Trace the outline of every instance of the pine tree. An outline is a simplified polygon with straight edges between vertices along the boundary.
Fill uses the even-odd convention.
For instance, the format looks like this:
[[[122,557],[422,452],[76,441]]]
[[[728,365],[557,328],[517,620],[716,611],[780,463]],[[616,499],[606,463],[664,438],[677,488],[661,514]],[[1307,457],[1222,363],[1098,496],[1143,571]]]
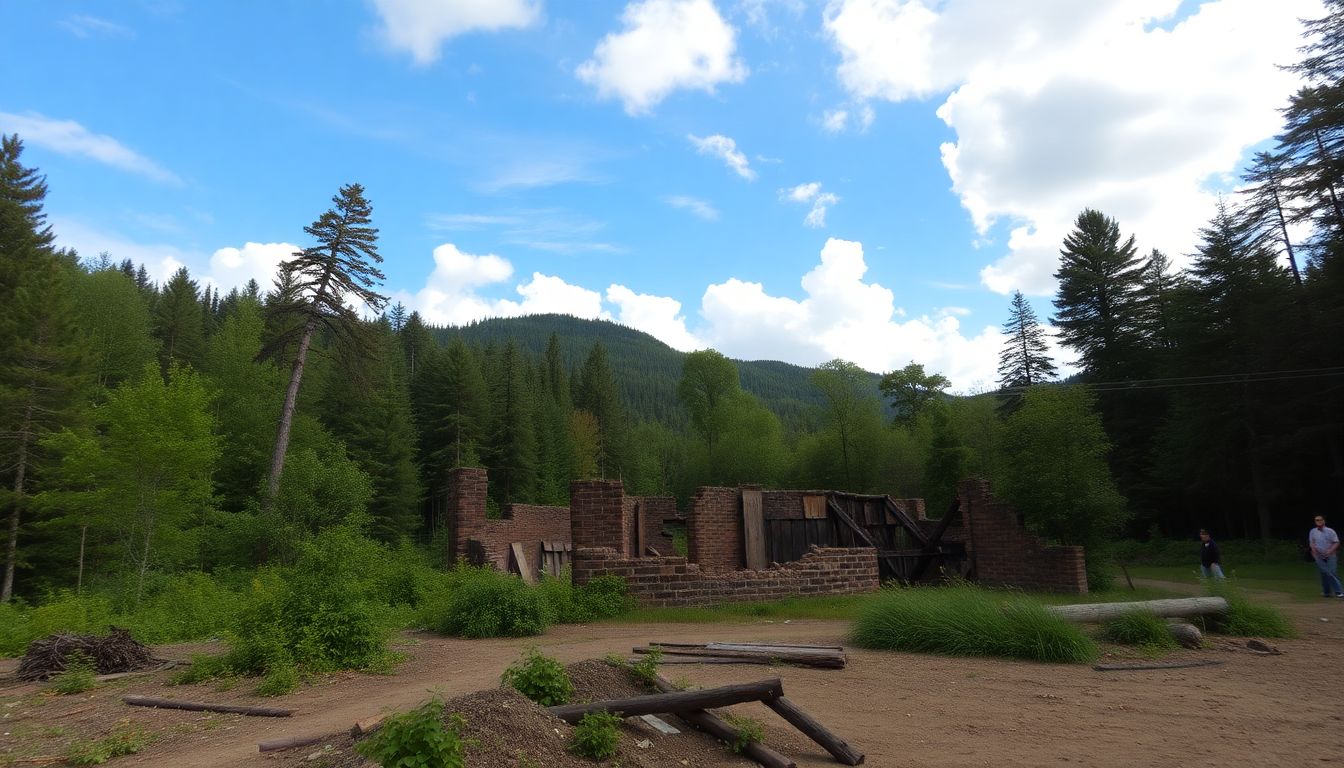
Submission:
[[[1003,327],[1006,338],[999,359],[999,387],[1007,391],[1001,401],[1004,411],[1011,412],[1020,402],[1022,389],[1054,379],[1056,374],[1055,364],[1049,354],[1045,333],[1038,320],[1033,309],[1020,291],[1014,291],[1009,318]]]
[[[574,392],[574,404],[576,408],[586,411],[596,419],[599,432],[598,459],[598,473],[603,478],[620,477],[625,457],[626,439],[628,428],[624,408],[619,398],[616,381],[609,365],[605,348],[600,342],[595,342],[582,367]]]
[[[342,187],[333,200],[334,206],[304,230],[319,243],[305,249],[281,267],[286,289],[269,309],[274,317],[299,321],[289,335],[297,335],[298,343],[280,417],[268,482],[268,499],[274,499],[278,491],[305,365],[314,334],[321,327],[340,337],[355,337],[359,331],[359,315],[345,303],[351,300],[360,301],[374,311],[381,311],[387,298],[372,289],[385,277],[376,267],[383,260],[377,251],[377,229],[370,226],[371,206],[364,198],[362,185],[352,184]]]
[[[197,283],[191,279],[186,266],[177,270],[161,290],[154,308],[155,335],[160,341],[160,361],[164,371],[175,365],[185,365],[198,366],[204,351],[204,317]]]
[[[155,359],[158,343],[152,335],[152,318],[132,277],[127,277],[123,270],[106,269],[78,277],[75,287],[75,310],[80,331],[86,340],[90,355],[89,365],[97,388],[108,389],[139,375],[146,362]]]
[[[491,419],[485,446],[485,459],[492,476],[491,489],[500,505],[531,498],[536,475],[536,437],[534,429],[534,410],[532,393],[527,381],[526,364],[511,339],[499,354],[491,371],[490,384]]]

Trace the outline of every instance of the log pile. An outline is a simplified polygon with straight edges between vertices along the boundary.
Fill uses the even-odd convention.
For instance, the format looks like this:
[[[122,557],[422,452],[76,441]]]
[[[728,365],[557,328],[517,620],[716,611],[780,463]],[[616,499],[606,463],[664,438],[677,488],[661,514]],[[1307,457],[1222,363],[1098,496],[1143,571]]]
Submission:
[[[112,627],[106,636],[63,634],[49,635],[34,641],[30,644],[16,671],[16,677],[26,681],[45,680],[64,672],[80,652],[92,663],[96,672],[101,675],[135,671],[158,665],[162,661],[153,657],[150,649],[134,640],[128,630]]]
[[[772,665],[783,664],[830,669],[843,669],[847,662],[843,648],[836,646],[821,646],[715,642],[699,644],[650,642],[647,646],[633,648],[634,654],[647,654],[658,652],[662,654],[661,664],[690,664],[694,663],[723,664],[759,664]]]

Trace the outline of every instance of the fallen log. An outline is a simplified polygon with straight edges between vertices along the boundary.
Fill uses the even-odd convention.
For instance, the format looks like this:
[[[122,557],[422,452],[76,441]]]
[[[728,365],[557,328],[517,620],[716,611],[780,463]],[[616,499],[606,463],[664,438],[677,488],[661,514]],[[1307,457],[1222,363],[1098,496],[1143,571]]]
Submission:
[[[258,746],[258,751],[263,753],[316,744],[327,740],[335,734],[319,734],[321,735],[297,736],[286,737],[260,742]]]
[[[845,741],[830,731],[792,702],[782,696],[771,699],[766,699],[763,703],[804,734],[824,748],[842,764],[853,766],[863,764],[865,759],[864,754],[855,749]]]
[[[238,714],[252,716],[277,717],[291,717],[295,710],[266,707],[208,703],[200,703],[133,695],[123,696],[123,702],[128,705],[145,707]]]
[[[1203,637],[1201,631],[1192,624],[1181,622],[1169,622],[1168,631],[1177,642],[1184,647],[1195,649],[1203,647]]]
[[[728,744],[737,742],[738,731],[716,715],[702,710],[677,712],[677,716],[694,728],[710,735]],[[796,763],[761,743],[751,743],[743,746],[740,754],[768,768],[796,768]],[[660,676],[655,678],[654,685],[661,693],[671,693],[680,690]]]
[[[1195,597],[1142,601],[1048,606],[1047,610],[1069,621],[1084,623],[1104,622],[1134,612],[1145,612],[1164,618],[1176,617],[1180,618],[1217,613],[1225,613],[1228,609],[1227,601],[1221,597]]]
[[[1095,671],[1128,671],[1159,670],[1214,666],[1222,665],[1223,661],[1205,660],[1199,661],[1167,662],[1138,663],[1130,664],[1121,663],[1115,664],[1099,664],[1092,666]]]
[[[690,691],[682,691],[579,704],[553,706],[548,708],[549,712],[571,724],[575,724],[586,714],[605,711],[625,717],[672,712],[699,710],[783,696],[782,684],[779,678],[771,678],[757,682]]]
[[[680,656],[725,658],[758,659],[773,662],[820,668],[835,669],[845,668],[846,658],[843,653],[832,651],[814,651],[798,649],[773,648],[769,649],[740,649],[726,648],[713,644],[698,646],[663,646],[659,645],[636,647],[632,651],[637,654],[648,654],[656,651],[662,653],[664,658]]]

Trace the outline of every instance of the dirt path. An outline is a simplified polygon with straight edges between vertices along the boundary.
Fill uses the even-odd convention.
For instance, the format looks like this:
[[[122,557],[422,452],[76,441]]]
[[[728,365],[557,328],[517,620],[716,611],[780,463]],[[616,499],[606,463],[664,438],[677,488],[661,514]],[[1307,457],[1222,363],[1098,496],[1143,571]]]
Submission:
[[[780,674],[790,698],[866,752],[871,766],[1038,766],[1042,765],[1133,766],[1299,766],[1344,764],[1344,728],[1335,671],[1344,651],[1344,601],[1281,604],[1302,630],[1302,638],[1277,643],[1284,655],[1264,657],[1221,649],[1188,653],[1224,662],[1221,666],[1179,670],[1099,673],[1086,667],[851,651],[849,668],[839,671],[691,665],[665,668],[670,677],[685,676],[698,685],[716,685]],[[404,709],[419,703],[433,690],[451,696],[497,685],[499,672],[531,644],[567,662],[623,651],[646,641],[764,640],[839,643],[847,627],[843,622],[799,621],[787,623],[565,626],[530,640],[463,641],[426,635],[407,635],[410,658],[393,676],[339,675],[271,702],[297,709],[296,717],[279,720],[130,709],[117,701],[125,693],[236,701],[257,700],[242,688],[219,693],[208,686],[167,688],[156,678],[140,678],[93,693],[86,701],[62,696],[32,707],[39,721],[105,729],[122,718],[151,725],[164,736],[139,755],[119,760],[118,765],[199,768],[218,766],[274,766],[274,758],[257,754],[256,742],[281,736],[338,731],[385,709]],[[817,747],[801,747],[795,733],[762,706],[739,708],[767,725],[767,740],[789,745],[791,755],[805,768],[837,765]],[[32,690],[0,690],[6,736],[12,738],[26,703],[36,701]],[[90,707],[78,716],[61,717],[61,708]]]

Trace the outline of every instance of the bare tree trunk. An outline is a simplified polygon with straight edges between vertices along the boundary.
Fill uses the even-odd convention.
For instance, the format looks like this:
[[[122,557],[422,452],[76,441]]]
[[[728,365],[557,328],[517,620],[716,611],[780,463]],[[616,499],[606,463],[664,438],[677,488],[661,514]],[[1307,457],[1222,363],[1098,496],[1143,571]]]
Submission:
[[[19,431],[18,458],[13,491],[14,495],[6,548],[6,558],[3,585],[0,589],[0,603],[8,603],[12,598],[17,549],[17,542],[24,495],[29,442],[32,438],[34,406],[31,398],[25,408],[23,421]]]
[[[1286,222],[1278,192],[1276,187],[1271,187],[1281,231],[1291,270],[1295,283],[1299,290],[1302,288],[1302,280],[1289,235]]]
[[[298,395],[308,351],[316,323],[311,319],[306,326],[298,348],[284,402],[272,458],[266,503],[269,508],[277,495],[287,450]]]

